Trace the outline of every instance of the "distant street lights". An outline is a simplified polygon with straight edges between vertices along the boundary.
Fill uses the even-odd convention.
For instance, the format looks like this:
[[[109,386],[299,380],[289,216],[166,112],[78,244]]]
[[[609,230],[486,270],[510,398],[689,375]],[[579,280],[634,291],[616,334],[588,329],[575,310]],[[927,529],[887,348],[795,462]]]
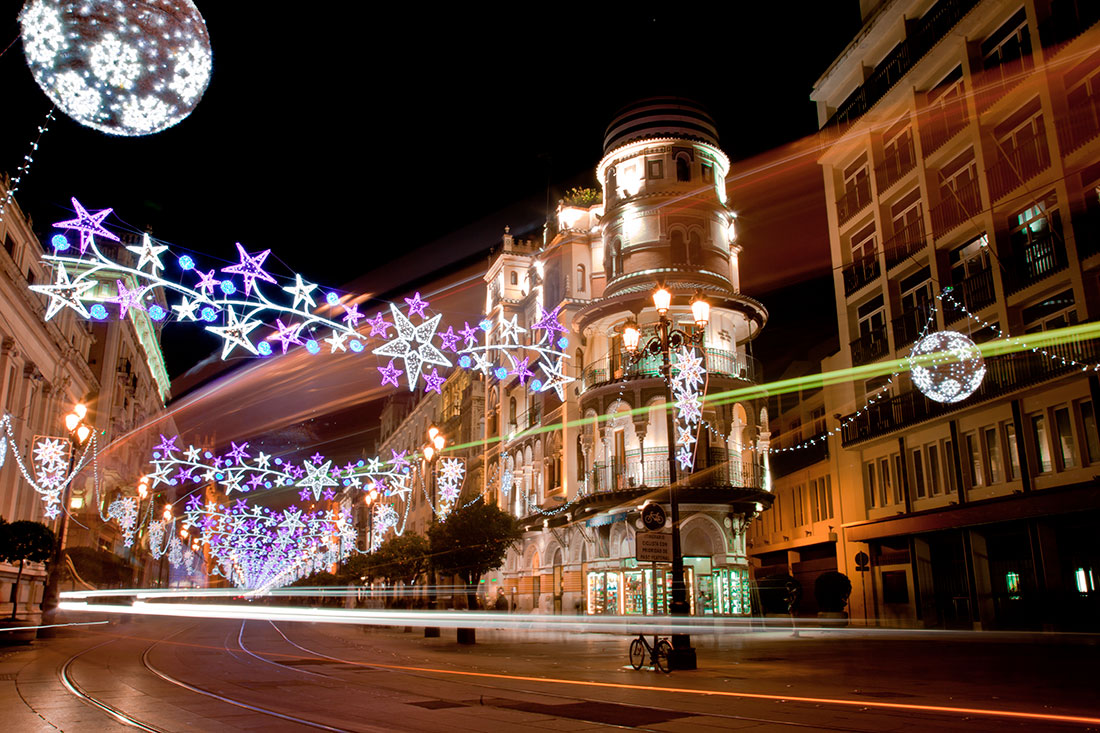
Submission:
[[[423,475],[427,476],[430,487],[429,492],[429,509],[431,513],[431,521],[434,525],[436,518],[436,493],[435,464],[446,443],[446,436],[433,424],[428,430],[428,441],[422,449],[422,453],[424,464]],[[436,601],[437,576],[433,568],[430,572],[431,578],[429,597],[429,607],[434,608]],[[425,627],[423,635],[427,638],[433,638],[441,636],[439,627]]]
[[[378,497],[378,493],[376,489],[371,489],[364,497],[365,504],[368,506],[369,515],[368,516],[368,539],[367,552],[374,552],[373,543],[373,530],[374,524],[373,520],[375,507],[375,502]]]
[[[641,333],[633,319],[624,325],[622,335],[624,347],[635,361],[648,354],[662,357],[661,373],[665,381],[666,430],[668,447],[669,479],[668,487],[672,530],[672,581],[670,613],[675,616],[688,616],[690,609],[684,575],[684,568],[680,536],[679,508],[675,493],[676,476],[675,429],[672,407],[670,350],[685,345],[701,345],[704,340],[704,330],[709,318],[709,303],[698,293],[690,304],[696,328],[693,334],[675,328],[667,315],[671,305],[672,295],[666,288],[660,287],[653,294],[653,301],[659,316],[657,334],[642,349],[638,350]],[[687,634],[672,634],[673,649],[668,662],[673,669],[696,669],[696,654]]]

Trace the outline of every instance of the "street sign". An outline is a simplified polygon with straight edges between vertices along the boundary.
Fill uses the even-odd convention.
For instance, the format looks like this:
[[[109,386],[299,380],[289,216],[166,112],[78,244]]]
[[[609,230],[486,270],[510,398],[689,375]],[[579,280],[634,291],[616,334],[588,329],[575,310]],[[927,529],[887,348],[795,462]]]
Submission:
[[[859,572],[865,572],[869,570],[869,561],[870,559],[866,552],[861,551],[856,554],[854,558],[856,565],[855,569]]]
[[[673,558],[672,545],[672,534],[663,532],[637,532],[636,537],[636,558],[638,562],[672,562]]]
[[[666,514],[663,508],[660,504],[650,503],[644,506],[642,510],[642,521],[645,528],[651,532],[655,532],[664,528],[667,519]]]

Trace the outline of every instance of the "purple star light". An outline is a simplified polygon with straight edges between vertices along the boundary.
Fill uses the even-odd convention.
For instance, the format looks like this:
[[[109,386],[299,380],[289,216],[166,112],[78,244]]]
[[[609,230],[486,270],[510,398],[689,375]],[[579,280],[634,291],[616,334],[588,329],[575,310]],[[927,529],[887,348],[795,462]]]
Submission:
[[[373,318],[366,319],[371,328],[369,337],[381,336],[383,338],[388,338],[388,328],[393,327],[390,323],[384,319],[382,312],[378,312]]]
[[[231,459],[227,463],[234,461],[238,464],[242,464],[249,456],[245,451],[249,444],[248,442],[244,442],[239,447],[235,442],[231,441],[232,450],[226,455],[227,459]]]
[[[290,344],[302,345],[299,334],[304,324],[294,324],[284,325],[280,319],[276,320],[278,332],[275,338],[280,341],[282,349],[282,353],[285,354]]]
[[[534,376],[534,373],[530,370],[528,368],[529,357],[516,361],[516,365],[514,370],[510,373],[517,376],[521,385],[526,383],[527,378]]]
[[[196,268],[195,272],[201,280],[194,286],[208,296],[212,294],[213,289],[221,282],[214,277],[216,270],[212,269],[208,272],[204,273]]]
[[[351,328],[356,328],[359,321],[365,318],[365,316],[359,312],[357,304],[354,304],[349,307],[344,305],[345,314],[342,320],[350,325]]]
[[[177,451],[181,450],[175,443],[179,436],[175,436],[168,438],[162,434],[160,434],[161,442],[154,449],[167,454],[172,451]]]
[[[447,332],[441,332],[438,334],[442,342],[442,347],[453,352],[457,352],[456,345],[461,335],[455,333],[452,327],[448,326]]]
[[[236,245],[241,259],[240,264],[222,268],[222,272],[241,275],[244,281],[246,297],[249,294],[257,278],[276,285],[276,280],[263,270],[262,266],[271,251],[269,249],[255,255],[251,255],[245,251],[239,241]]]
[[[80,232],[80,255],[84,254],[89,244],[94,244],[94,236],[99,235],[115,241],[119,241],[118,237],[102,227],[102,221],[112,212],[111,208],[101,210],[93,214],[89,213],[73,196],[71,200],[77,215],[76,219],[53,223],[54,227],[72,230]]]
[[[477,334],[478,329],[475,327],[471,327],[468,322],[464,322],[465,327],[458,332],[464,340],[467,348],[471,347],[477,344],[478,337]]]
[[[532,325],[531,329],[541,329],[547,331],[549,337],[552,341],[554,332],[561,332],[563,335],[568,333],[567,329],[562,326],[558,321],[558,317],[562,306],[559,305],[549,312],[543,311],[541,317]]]
[[[118,296],[109,299],[119,305],[119,318],[124,320],[130,308],[134,308],[140,310],[145,310],[145,307],[141,300],[145,290],[144,288],[136,288],[132,290],[127,289],[121,280],[116,280],[116,284],[118,291]]]
[[[312,456],[310,458],[314,465],[320,465],[324,457],[318,452],[314,452],[316,453]]]
[[[398,377],[404,372],[403,371],[395,368],[393,363],[394,361],[392,358],[387,366],[378,368],[382,375],[382,385],[391,384],[395,387],[401,387],[398,381]]]
[[[413,298],[404,298],[409,307],[409,315],[417,315],[422,318],[425,318],[424,309],[430,304],[426,301],[421,299],[421,295],[419,291],[414,294]]]
[[[437,370],[434,367],[431,374],[424,374],[424,379],[426,384],[425,393],[433,391],[441,395],[441,388],[446,379],[446,377],[439,375]]]

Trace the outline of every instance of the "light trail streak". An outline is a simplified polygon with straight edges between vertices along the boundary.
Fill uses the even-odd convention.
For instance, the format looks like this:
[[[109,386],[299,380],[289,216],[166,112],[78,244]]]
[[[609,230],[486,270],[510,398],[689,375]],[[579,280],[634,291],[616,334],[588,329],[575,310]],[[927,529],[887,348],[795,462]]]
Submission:
[[[0,628],[0,632],[36,630],[41,629],[79,626],[100,625],[110,623],[107,621],[96,621],[92,622],[76,622],[31,626],[18,627]]]

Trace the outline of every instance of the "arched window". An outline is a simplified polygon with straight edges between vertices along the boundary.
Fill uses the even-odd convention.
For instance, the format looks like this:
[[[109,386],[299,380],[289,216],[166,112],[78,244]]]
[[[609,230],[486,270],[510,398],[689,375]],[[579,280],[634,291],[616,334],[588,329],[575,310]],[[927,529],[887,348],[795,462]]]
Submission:
[[[514,396],[509,398],[509,422],[514,425],[517,419],[517,404]]]
[[[691,181],[691,175],[690,162],[686,154],[679,154],[676,159],[676,171],[677,181]]]
[[[701,237],[697,231],[692,231],[689,235],[687,247],[687,262],[692,264],[699,265],[703,263],[703,255]]]
[[[584,357],[582,349],[578,348],[575,353],[575,364],[577,371],[578,377],[583,373],[584,365]]]
[[[621,240],[616,237],[611,243],[608,250],[607,261],[607,268],[609,275],[608,280],[613,279],[619,276],[622,272],[623,266],[621,248]]]
[[[518,275],[516,271],[511,271],[510,276],[510,284],[514,286],[518,284]]]
[[[577,277],[577,283],[576,288],[577,292],[586,292],[586,270],[584,265],[578,265],[576,269]]]

